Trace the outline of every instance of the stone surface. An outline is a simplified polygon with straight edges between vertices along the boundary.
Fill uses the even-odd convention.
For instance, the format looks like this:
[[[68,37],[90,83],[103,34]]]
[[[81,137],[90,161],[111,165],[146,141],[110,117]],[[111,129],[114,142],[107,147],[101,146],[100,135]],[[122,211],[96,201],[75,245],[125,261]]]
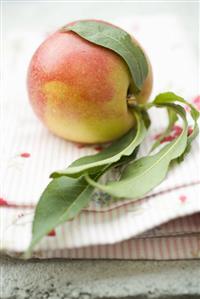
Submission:
[[[153,298],[166,299],[176,299],[181,298],[185,299],[196,298],[200,298],[200,261],[161,261],[163,262],[152,261],[86,261],[55,259],[42,261],[38,260],[23,261],[2,256],[0,264],[1,268],[1,299],[26,299],[30,298],[37,299],[78,299],[76,298],[85,299],[116,299],[128,299],[132,298],[143,299]]]

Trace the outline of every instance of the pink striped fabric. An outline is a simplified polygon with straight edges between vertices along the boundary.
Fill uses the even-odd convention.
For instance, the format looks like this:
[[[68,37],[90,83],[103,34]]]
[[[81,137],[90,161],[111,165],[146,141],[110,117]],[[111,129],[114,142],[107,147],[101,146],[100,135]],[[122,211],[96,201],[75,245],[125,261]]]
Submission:
[[[132,239],[117,243],[113,245],[100,245],[69,249],[62,249],[44,250],[35,252],[32,256],[39,258],[47,258],[58,257],[62,258],[89,259],[131,259],[140,260],[144,259],[155,260],[191,259],[200,258],[200,213],[188,217],[180,218],[165,224]],[[20,256],[21,252],[11,252],[8,254],[15,256]],[[50,235],[47,239],[52,239]],[[62,231],[64,237],[64,231]]]

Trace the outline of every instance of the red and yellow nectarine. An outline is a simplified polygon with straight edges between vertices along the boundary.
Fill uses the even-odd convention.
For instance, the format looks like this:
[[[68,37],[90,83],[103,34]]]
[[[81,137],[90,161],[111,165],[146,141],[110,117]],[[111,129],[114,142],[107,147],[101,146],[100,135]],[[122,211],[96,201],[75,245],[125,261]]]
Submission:
[[[89,42],[71,31],[65,32],[57,31],[42,43],[35,53],[31,61],[28,72],[28,91],[31,103],[35,112],[47,127],[55,134],[65,139],[81,143],[101,143],[110,141],[118,138],[127,132],[134,124],[134,119],[127,104],[127,94],[131,80],[130,73],[128,67],[122,58],[111,50],[102,47]],[[149,72],[141,91],[135,98],[140,102],[146,102],[151,92],[152,84],[152,73],[150,63],[149,64]]]

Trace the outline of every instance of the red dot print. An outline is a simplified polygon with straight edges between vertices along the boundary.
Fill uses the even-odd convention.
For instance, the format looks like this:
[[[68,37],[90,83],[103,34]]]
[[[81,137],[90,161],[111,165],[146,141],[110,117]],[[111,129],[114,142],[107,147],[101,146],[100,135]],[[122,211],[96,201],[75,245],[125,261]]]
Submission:
[[[97,151],[102,151],[103,149],[103,147],[101,146],[96,146],[93,148]]]
[[[194,104],[198,110],[200,110],[200,95],[199,95],[195,97],[192,101],[193,105]]]
[[[174,140],[176,138],[181,134],[183,129],[180,127],[181,126],[175,125],[172,130],[172,133],[169,135],[165,137],[161,140],[161,143],[169,142]],[[156,140],[160,138],[161,134],[158,134],[154,136],[155,141]]]
[[[84,144],[76,144],[77,148],[80,149],[85,148],[86,145]]]
[[[56,234],[56,233],[54,229],[48,233],[48,236],[52,237],[57,235]]]
[[[20,157],[25,158],[29,158],[31,156],[30,153],[24,152],[25,153],[21,153],[20,156]]]
[[[179,200],[183,203],[185,203],[187,201],[187,197],[185,195],[181,195],[179,198]]]
[[[190,136],[193,132],[193,128],[191,127],[189,127],[188,130],[188,136]]]
[[[180,126],[176,125],[173,127],[174,136],[175,134],[176,138],[178,136],[182,133],[182,128]]]
[[[164,137],[161,142],[161,143],[173,141],[175,138],[175,137],[170,135],[165,137]]]
[[[0,206],[8,206],[8,202],[3,198],[0,198]]]

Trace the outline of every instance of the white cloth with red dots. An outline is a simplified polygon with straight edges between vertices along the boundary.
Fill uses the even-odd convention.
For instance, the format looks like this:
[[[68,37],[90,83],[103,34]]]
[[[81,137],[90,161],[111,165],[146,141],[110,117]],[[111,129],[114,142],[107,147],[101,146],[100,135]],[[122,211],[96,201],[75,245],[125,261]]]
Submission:
[[[167,259],[184,259],[200,258],[200,215],[199,144],[197,139],[192,146],[192,150],[183,163],[171,169],[164,181],[144,198],[137,201],[125,200],[113,203],[109,197],[96,191],[91,204],[75,219],[55,229],[38,244],[32,255],[40,258],[61,257],[72,258]],[[103,148],[99,145],[88,147],[72,144],[54,136],[40,123],[33,113],[27,99],[25,81],[27,66],[33,52],[46,36],[40,32],[29,32],[23,31],[13,31],[7,33],[7,52],[3,67],[7,70],[5,77],[5,89],[3,103],[3,117],[1,127],[3,141],[1,157],[2,162],[0,200],[0,241],[1,251],[8,254],[18,256],[26,250],[31,239],[31,228],[35,207],[42,191],[49,181],[49,174],[55,170],[64,168],[77,158],[85,155],[95,153]],[[141,17],[125,20],[121,19],[112,21],[133,34],[141,43],[148,53],[153,66],[154,78],[154,87],[152,98],[160,92],[173,91],[191,101],[199,110],[200,106],[200,98],[198,94],[198,70],[197,57],[180,22],[174,17]],[[166,114],[152,111],[151,115],[153,122],[148,137],[141,147],[140,156],[145,153],[157,135],[166,127]],[[181,128],[178,124],[164,142],[169,141],[180,132]]]

